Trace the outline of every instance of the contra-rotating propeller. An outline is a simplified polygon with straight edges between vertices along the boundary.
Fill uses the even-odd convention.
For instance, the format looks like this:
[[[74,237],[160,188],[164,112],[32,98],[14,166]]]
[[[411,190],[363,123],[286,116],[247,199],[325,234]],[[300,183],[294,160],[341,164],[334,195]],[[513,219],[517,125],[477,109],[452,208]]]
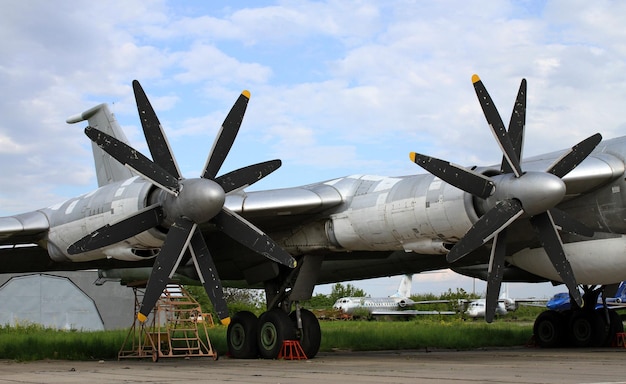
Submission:
[[[483,83],[477,75],[472,75],[472,82],[487,121],[503,154],[500,174],[489,177],[446,161],[412,152],[410,156],[411,160],[442,180],[476,197],[477,205],[484,213],[465,235],[448,253],[446,261],[453,263],[493,239],[487,279],[486,321],[491,322],[494,316],[503,275],[505,261],[507,228],[513,222],[522,216],[528,217],[541,243],[558,274],[567,287],[572,298],[582,307],[582,300],[573,271],[564,251],[558,229],[590,237],[594,231],[554,207],[565,197],[566,188],[562,177],[579,165],[593,150],[602,139],[600,134],[593,135],[573,147],[557,160],[544,172],[523,172],[520,161],[523,147],[526,106],[526,79],[522,80],[507,131],[497,110]]]
[[[156,114],[140,84],[135,80],[133,86],[138,110],[144,132],[153,161],[124,143],[92,127],[87,127],[84,132],[93,142],[118,161],[141,175],[160,189],[151,199],[151,205],[133,215],[113,224],[104,226],[71,245],[67,250],[71,255],[86,252],[117,243],[157,226],[169,228],[164,242],[155,260],[137,318],[144,322],[187,251],[223,325],[230,321],[222,287],[213,259],[198,225],[211,222],[224,233],[248,248],[274,261],[292,268],[296,267],[296,261],[263,232],[236,213],[229,210],[224,206],[225,194],[255,183],[281,166],[280,160],[274,160],[245,167],[220,176],[216,176],[232,146],[241,124],[250,96],[249,91],[243,91],[228,114],[213,145],[202,174],[199,178],[183,179]]]

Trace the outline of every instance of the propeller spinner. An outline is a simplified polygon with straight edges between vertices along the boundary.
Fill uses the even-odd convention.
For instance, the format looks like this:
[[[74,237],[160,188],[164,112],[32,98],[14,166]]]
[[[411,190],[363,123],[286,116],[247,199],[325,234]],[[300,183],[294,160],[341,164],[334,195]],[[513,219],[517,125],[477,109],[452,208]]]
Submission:
[[[225,195],[230,192],[250,185],[271,173],[282,165],[279,159],[245,167],[220,176],[216,176],[232,146],[241,124],[250,96],[249,91],[243,91],[226,117],[209,155],[201,177],[188,179],[182,177],[158,118],[138,81],[132,81],[138,110],[145,136],[152,156],[151,160],[126,144],[92,127],[86,127],[85,132],[90,139],[111,156],[139,174],[162,190],[156,203],[119,222],[102,227],[73,244],[67,249],[70,254],[82,253],[104,247],[129,238],[156,226],[170,227],[159,253],[156,257],[137,318],[144,322],[187,251],[222,323],[227,325],[230,321],[221,282],[211,255],[198,225],[211,221],[223,232],[246,247],[274,261],[292,268],[296,267],[296,260],[260,230],[237,214],[224,207]]]
[[[602,139],[600,134],[593,135],[570,149],[544,172],[523,172],[520,161],[523,146],[526,106],[526,80],[522,79],[508,129],[506,129],[492,99],[478,76],[473,74],[472,82],[487,121],[503,154],[501,174],[489,177],[442,160],[415,153],[410,154],[411,160],[442,180],[474,196],[486,212],[450,251],[447,256],[448,263],[456,261],[493,239],[488,272],[486,306],[486,321],[491,322],[494,316],[503,275],[506,250],[507,227],[521,216],[530,217],[530,221],[553,265],[575,301],[582,307],[582,302],[573,271],[564,251],[558,228],[590,237],[594,232],[555,207],[565,196],[565,185],[561,179],[584,160]]]

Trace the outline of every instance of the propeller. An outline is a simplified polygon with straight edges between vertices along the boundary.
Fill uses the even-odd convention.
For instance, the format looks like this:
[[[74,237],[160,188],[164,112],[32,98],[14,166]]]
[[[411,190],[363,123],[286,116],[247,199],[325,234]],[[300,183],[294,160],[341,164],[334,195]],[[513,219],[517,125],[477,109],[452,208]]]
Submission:
[[[185,254],[190,255],[192,261],[218,316],[224,325],[230,322],[221,282],[211,254],[198,226],[211,221],[220,230],[243,245],[273,261],[295,269],[296,260],[259,229],[236,213],[224,208],[225,194],[247,187],[281,167],[281,160],[273,160],[245,167],[217,177],[217,175],[234,142],[242,121],[250,96],[249,91],[243,91],[226,117],[207,159],[201,177],[186,179],[182,176],[160,123],[148,99],[139,82],[133,80],[133,87],[140,119],[151,154],[152,160],[121,141],[94,128],[88,126],[84,132],[93,142],[118,161],[139,174],[160,189],[152,200],[153,204],[118,222],[106,225],[77,241],[68,248],[68,253],[75,254],[92,251],[125,240],[157,226],[169,228],[163,244],[155,260],[137,318],[144,323]]]
[[[558,274],[567,287],[572,298],[582,307],[582,300],[572,268],[566,256],[558,229],[591,237],[593,230],[554,207],[565,197],[566,187],[561,178],[578,166],[594,149],[602,139],[600,134],[593,135],[568,150],[544,172],[524,172],[521,165],[524,136],[527,84],[524,78],[521,83],[507,130],[485,86],[477,75],[473,75],[472,80],[477,96],[487,121],[503,155],[499,174],[489,177],[446,161],[415,153],[410,154],[411,160],[442,180],[472,195],[477,199],[476,204],[484,213],[447,255],[447,261],[453,263],[492,240],[487,282],[486,309],[486,321],[491,322],[495,314],[505,264],[507,227],[520,217],[528,217],[542,245]]]

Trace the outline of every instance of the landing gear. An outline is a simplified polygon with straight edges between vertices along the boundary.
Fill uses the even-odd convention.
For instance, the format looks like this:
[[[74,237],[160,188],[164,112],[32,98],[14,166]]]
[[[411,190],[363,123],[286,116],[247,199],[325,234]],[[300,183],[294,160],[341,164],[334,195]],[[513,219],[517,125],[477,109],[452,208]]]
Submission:
[[[569,329],[571,333],[571,342],[574,347],[598,347],[603,345],[607,339],[609,326],[602,317],[599,310],[587,311],[589,310],[580,310],[574,311],[569,321]]]
[[[305,309],[300,309],[301,324],[301,328],[298,327],[297,315],[297,311],[293,311],[289,316],[297,330],[297,339],[299,340],[304,352],[309,359],[315,357],[319,350],[321,342],[321,331],[318,319],[317,319],[313,313]]]
[[[280,309],[274,309],[264,313],[259,317],[258,338],[258,349],[261,357],[267,359],[276,359],[285,340],[294,340],[296,335],[295,328],[287,313]]]
[[[281,309],[275,308],[262,314],[259,318],[247,311],[238,312],[233,317],[227,331],[227,342],[229,353],[232,357],[246,359],[261,357],[267,359],[276,359],[285,340],[299,340],[307,358],[312,358],[317,355],[321,342],[321,332],[319,322],[313,313],[305,309],[300,310],[301,329],[297,327],[298,322],[296,310],[289,315]]]
[[[259,268],[259,273],[278,272],[262,279],[265,291],[267,312],[260,315],[258,319],[251,312],[239,312],[233,316],[227,332],[227,342],[230,355],[237,358],[255,358],[259,356],[266,359],[275,359],[280,352],[285,340],[298,340],[307,358],[312,358],[317,355],[321,344],[321,332],[319,322],[313,313],[305,309],[300,309],[299,302],[310,299],[322,265],[322,258],[318,256],[304,255],[298,262],[298,268],[293,270],[289,269]],[[294,305],[295,310],[289,314]]]
[[[240,311],[233,316],[227,330],[227,344],[229,353],[233,358],[247,359],[256,358],[258,355],[257,343],[258,325],[258,319],[254,314],[248,311]]]
[[[562,345],[564,340],[564,317],[561,313],[551,310],[540,313],[534,324],[533,330],[536,341],[541,347],[548,348],[554,348]]]
[[[607,340],[605,341],[605,345],[611,345],[614,340],[615,340],[616,334],[624,332],[624,326],[622,320],[620,316],[617,312],[613,310],[608,310],[609,320],[609,331],[607,336]]]
[[[540,347],[546,348],[569,347],[591,347],[610,346],[617,333],[623,332],[624,328],[621,318],[615,311],[604,306],[595,309],[598,297],[602,290],[591,287],[585,287],[583,296],[585,305],[581,308],[574,306],[568,310],[560,312],[549,310],[541,313],[535,321],[533,329],[535,340]]]

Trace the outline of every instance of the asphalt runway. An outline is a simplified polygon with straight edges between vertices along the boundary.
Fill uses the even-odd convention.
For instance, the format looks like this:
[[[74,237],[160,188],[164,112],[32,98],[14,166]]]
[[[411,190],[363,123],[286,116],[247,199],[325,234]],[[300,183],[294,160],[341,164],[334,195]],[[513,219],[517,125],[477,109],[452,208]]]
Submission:
[[[186,359],[176,358],[162,359],[158,362],[135,360],[88,362],[50,360],[24,363],[5,360],[0,361],[0,383],[210,383],[214,382],[243,383],[414,383],[461,383],[465,382],[494,383],[626,383],[625,349],[612,348],[600,349],[546,350],[523,348],[466,351],[437,350],[433,351],[337,352],[320,354],[314,359],[303,361],[265,360],[239,360],[223,357],[216,361],[203,358]]]

